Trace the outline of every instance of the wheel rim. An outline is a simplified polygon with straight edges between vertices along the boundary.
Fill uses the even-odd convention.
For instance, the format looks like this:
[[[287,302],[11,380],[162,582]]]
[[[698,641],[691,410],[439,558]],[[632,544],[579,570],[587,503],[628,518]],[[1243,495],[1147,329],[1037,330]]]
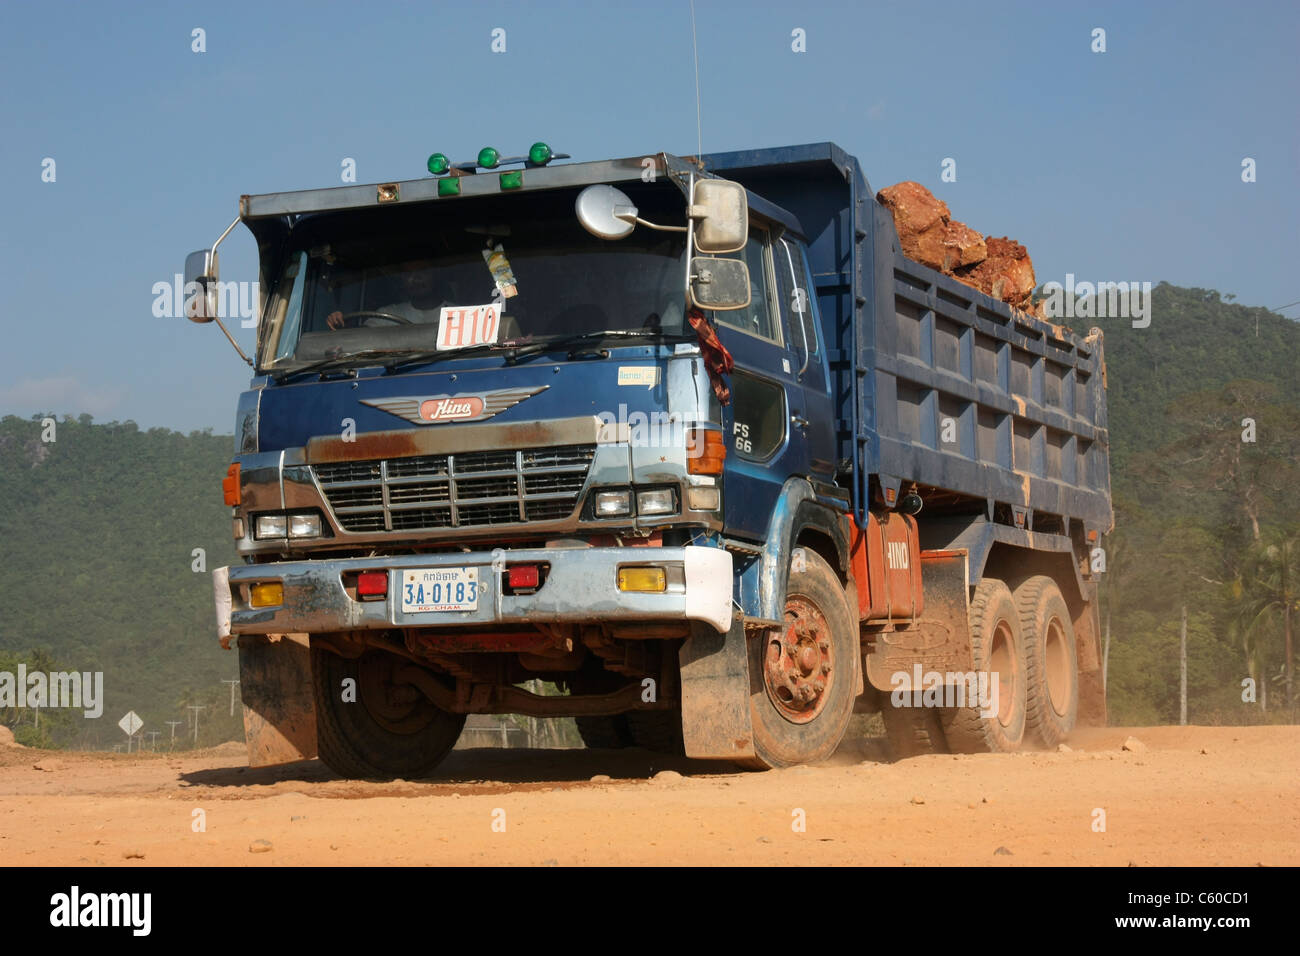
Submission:
[[[1072,670],[1063,626],[1058,618],[1053,617],[1049,621],[1045,636],[1044,655],[1044,677],[1049,700],[1053,710],[1059,715],[1064,716],[1069,708],[1070,686]]]
[[[831,629],[822,611],[805,597],[796,595],[786,600],[786,629],[770,637],[766,646],[764,666],[764,678],[768,696],[784,718],[794,723],[806,723],[817,717],[824,708],[835,672],[832,651]]]
[[[989,658],[989,674],[997,674],[998,682],[997,719],[1002,726],[1006,727],[1011,724],[1016,698],[1016,682],[1018,678],[1016,656],[1014,650],[1014,637],[1007,622],[999,621],[993,636]]]
[[[398,661],[389,654],[366,654],[357,661],[357,702],[378,725],[393,733],[408,734],[422,730],[434,720],[437,711],[432,704],[413,684],[397,683],[393,680],[393,673]]]

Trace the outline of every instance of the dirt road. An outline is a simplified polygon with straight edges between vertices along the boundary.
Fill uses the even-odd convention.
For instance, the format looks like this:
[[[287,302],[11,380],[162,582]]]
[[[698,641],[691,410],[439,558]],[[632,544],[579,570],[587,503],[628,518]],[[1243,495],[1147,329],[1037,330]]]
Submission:
[[[1300,865],[1300,727],[1166,728],[1080,730],[1069,740],[1073,751],[995,756],[929,756],[889,764],[878,738],[845,747],[824,765],[760,774],[629,751],[464,750],[454,752],[430,782],[360,783],[340,780],[316,761],[259,770],[246,769],[242,747],[232,744],[184,756],[50,753],[19,748],[0,749],[0,864],[9,865],[754,864],[1023,865]],[[1130,734],[1146,745],[1145,753],[1120,750]]]

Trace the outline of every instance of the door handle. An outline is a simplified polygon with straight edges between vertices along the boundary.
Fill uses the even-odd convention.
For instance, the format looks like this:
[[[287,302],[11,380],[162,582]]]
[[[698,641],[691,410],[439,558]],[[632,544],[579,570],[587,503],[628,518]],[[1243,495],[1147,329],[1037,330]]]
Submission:
[[[791,422],[798,427],[802,429],[806,429],[810,425],[810,421],[797,413],[791,416]]]

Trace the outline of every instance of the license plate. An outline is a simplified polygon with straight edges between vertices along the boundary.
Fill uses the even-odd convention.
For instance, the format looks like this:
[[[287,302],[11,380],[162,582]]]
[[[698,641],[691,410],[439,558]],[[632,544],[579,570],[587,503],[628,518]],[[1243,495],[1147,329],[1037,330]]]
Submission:
[[[446,568],[416,569],[403,571],[402,579],[401,608],[404,613],[415,613],[477,610],[480,591],[478,567],[450,567]]]

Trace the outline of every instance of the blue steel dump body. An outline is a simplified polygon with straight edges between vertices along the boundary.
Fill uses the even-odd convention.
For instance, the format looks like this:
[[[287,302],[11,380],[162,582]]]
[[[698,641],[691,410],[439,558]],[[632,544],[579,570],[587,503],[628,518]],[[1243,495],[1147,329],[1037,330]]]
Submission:
[[[1027,528],[1066,533],[1072,520],[1088,531],[1107,532],[1112,526],[1103,358],[1099,331],[1083,336],[1029,315],[904,256],[890,212],[877,201],[857,160],[832,143],[711,154],[703,158],[710,172],[737,181],[798,217],[807,238],[835,386],[837,439],[842,483],[850,482],[857,519],[863,522],[874,492],[891,505],[915,481],[928,503],[948,497],[983,500],[990,520],[999,508]]]

